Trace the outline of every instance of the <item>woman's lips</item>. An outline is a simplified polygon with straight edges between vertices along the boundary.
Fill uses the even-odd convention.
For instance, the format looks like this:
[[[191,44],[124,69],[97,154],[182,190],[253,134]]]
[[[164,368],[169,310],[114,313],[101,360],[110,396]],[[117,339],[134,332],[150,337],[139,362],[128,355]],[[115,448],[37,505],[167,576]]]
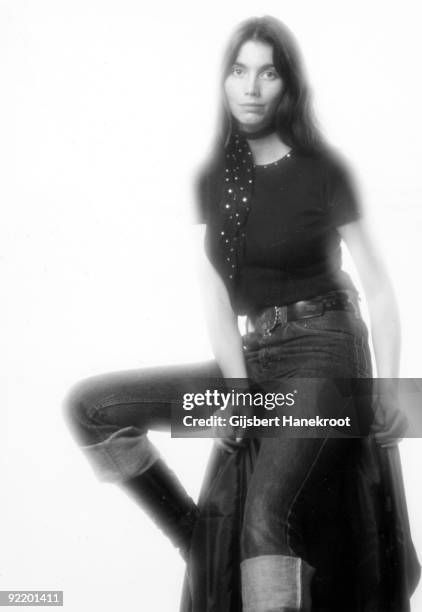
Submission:
[[[241,107],[243,111],[257,113],[262,113],[264,106],[265,105],[259,104],[242,104]]]

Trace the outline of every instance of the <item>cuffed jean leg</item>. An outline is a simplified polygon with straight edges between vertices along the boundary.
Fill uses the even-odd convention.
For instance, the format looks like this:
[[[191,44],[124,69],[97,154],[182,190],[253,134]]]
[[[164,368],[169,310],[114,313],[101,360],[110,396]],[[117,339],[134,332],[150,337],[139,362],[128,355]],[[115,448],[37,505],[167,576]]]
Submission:
[[[159,458],[160,454],[147,437],[147,424],[141,400],[137,403],[138,418],[136,423],[129,416],[134,407],[127,396],[130,388],[125,384],[125,392],[116,388],[112,392],[109,387],[110,377],[115,378],[115,374],[93,377],[80,382],[71,389],[65,401],[66,419],[82,450],[99,480],[106,482],[116,482],[130,478],[145,471]],[[109,418],[118,406],[119,413],[118,418]]]
[[[64,402],[65,418],[79,445],[100,480],[108,482],[118,482],[132,478],[146,471],[160,456],[159,452],[150,441],[147,434],[150,430],[169,431],[171,426],[171,411],[175,401],[180,400],[184,393],[202,392],[206,386],[213,386],[213,381],[221,380],[221,373],[215,361],[190,365],[163,367],[109,373],[91,377],[76,384],[69,392]]]
[[[126,427],[109,436],[101,443],[80,447],[92,466],[99,480],[107,482],[117,482],[132,478],[148,470],[155,461],[161,456],[158,450],[149,440],[146,433],[134,427]]]
[[[317,487],[332,469],[339,469],[357,443],[354,439],[279,438],[262,439],[259,454],[247,493],[242,529],[241,546],[242,560],[241,564],[242,596],[244,612],[289,612],[310,610],[312,576],[315,570],[306,559],[306,552],[301,535],[301,522],[306,496],[302,494]]]
[[[296,511],[299,505],[300,493],[305,486],[322,454],[326,441],[321,439],[262,439],[260,452],[247,495],[241,541],[242,551],[241,575],[243,612],[308,612],[311,608],[311,584],[314,568],[299,556],[301,552],[300,529],[296,527]]]

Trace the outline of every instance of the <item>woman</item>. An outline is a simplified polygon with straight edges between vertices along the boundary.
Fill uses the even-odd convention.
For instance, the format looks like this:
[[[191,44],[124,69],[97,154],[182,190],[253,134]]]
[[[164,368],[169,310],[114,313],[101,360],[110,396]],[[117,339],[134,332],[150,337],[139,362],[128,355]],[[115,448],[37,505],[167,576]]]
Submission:
[[[147,430],[169,428],[172,398],[205,389],[222,377],[242,391],[255,383],[263,391],[279,391],[289,378],[303,379],[303,400],[297,407],[296,416],[315,417],[320,415],[326,379],[370,378],[372,374],[366,327],[360,316],[357,291],[346,273],[341,270],[340,239],[346,242],[357,266],[368,303],[378,378],[393,379],[399,375],[399,324],[396,304],[391,285],[362,220],[354,188],[342,161],[327,147],[311,119],[308,91],[296,47],[289,31],[277,19],[266,17],[243,22],[232,36],[224,61],[222,132],[199,181],[199,221],[207,226],[203,278],[215,362],[186,367],[123,372],[94,377],[75,386],[67,401],[69,419],[81,445],[102,479],[117,482],[139,500],[190,562],[183,609],[258,612],[319,609],[330,610],[384,610],[385,600],[371,585],[342,597],[329,593],[335,581],[350,589],[350,574],[358,582],[359,572],[352,573],[342,557],[346,548],[334,547],[324,560],[323,546],[312,537],[313,526],[321,534],[321,522],[312,523],[317,503],[325,508],[333,486],[343,503],[350,484],[345,482],[364,458],[378,474],[374,440],[324,435],[295,438],[288,435],[244,440],[234,431],[217,440],[198,508],[146,438]],[[403,433],[403,422],[394,406],[386,400],[392,390],[379,387],[375,433],[380,444],[390,444]],[[408,594],[405,587],[391,610],[407,610]],[[238,315],[247,315],[248,332],[242,339],[237,322]],[[342,414],[343,404],[330,404],[330,416]]]

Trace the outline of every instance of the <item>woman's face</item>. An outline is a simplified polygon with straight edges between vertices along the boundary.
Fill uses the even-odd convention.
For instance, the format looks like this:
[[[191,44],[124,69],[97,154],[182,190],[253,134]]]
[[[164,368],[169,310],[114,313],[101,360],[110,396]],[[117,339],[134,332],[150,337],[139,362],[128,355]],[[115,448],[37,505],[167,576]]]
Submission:
[[[273,49],[271,45],[264,42],[248,40],[240,48],[235,61],[224,83],[224,89],[228,106],[233,116],[245,131],[253,132],[264,127],[270,123],[280,100],[283,89],[283,83],[273,64]]]

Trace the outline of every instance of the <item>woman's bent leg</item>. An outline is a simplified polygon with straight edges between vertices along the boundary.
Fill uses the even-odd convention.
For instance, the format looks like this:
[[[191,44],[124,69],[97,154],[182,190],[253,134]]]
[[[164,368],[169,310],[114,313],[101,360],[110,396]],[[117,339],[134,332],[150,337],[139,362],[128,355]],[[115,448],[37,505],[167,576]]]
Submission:
[[[100,479],[117,483],[141,504],[154,521],[180,550],[185,559],[197,514],[197,507],[175,475],[160,457],[157,449],[152,445],[147,436],[149,429],[170,430],[172,405],[179,403],[184,393],[193,393],[202,391],[221,378],[215,362],[210,363],[118,372],[93,377],[79,383],[70,391],[65,402],[66,419],[79,444]]]
[[[190,365],[137,369],[103,374],[91,377],[76,384],[69,392],[64,402],[65,418],[80,447],[86,455],[100,480],[112,482],[122,481],[140,474],[148,469],[159,457],[158,450],[152,445],[147,436],[149,430],[170,431],[172,409],[181,399],[184,394],[200,392],[222,378],[215,361]]]

